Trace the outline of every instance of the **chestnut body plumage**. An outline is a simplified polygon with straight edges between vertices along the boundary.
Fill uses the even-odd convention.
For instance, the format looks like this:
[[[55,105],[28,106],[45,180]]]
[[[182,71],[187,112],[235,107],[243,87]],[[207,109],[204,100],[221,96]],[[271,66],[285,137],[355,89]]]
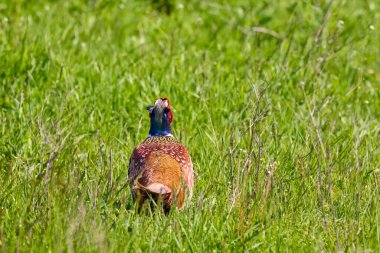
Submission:
[[[139,207],[142,207],[145,202],[150,199],[157,201],[161,201],[166,212],[174,205],[182,209],[185,199],[190,199],[193,191],[193,167],[190,155],[185,147],[172,136],[170,125],[173,120],[173,115],[170,106],[170,101],[166,98],[161,98],[156,101],[154,106],[148,108],[151,120],[151,128],[148,137],[138,146],[134,150],[130,160],[129,171],[129,177],[133,198],[138,201]]]

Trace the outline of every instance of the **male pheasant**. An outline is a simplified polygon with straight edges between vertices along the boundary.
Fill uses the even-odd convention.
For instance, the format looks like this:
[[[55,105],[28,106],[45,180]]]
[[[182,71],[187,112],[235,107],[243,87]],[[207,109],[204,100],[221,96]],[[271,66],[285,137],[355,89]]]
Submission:
[[[147,106],[150,118],[150,129],[148,137],[139,145],[135,148],[130,159],[129,169],[128,174],[132,191],[133,199],[138,201],[139,210],[147,200],[152,199],[157,202],[162,202],[165,213],[169,212],[171,207],[175,205],[180,209],[183,207],[185,197],[188,193],[187,199],[190,200],[193,192],[193,180],[194,176],[191,158],[186,148],[178,141],[173,137],[170,126],[174,119],[168,98],[160,98],[155,101],[154,106]]]

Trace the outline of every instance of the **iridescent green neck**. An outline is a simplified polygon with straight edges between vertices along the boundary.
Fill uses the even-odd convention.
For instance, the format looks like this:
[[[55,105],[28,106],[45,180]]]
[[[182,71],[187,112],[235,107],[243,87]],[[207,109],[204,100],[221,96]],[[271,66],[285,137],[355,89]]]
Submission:
[[[148,137],[157,136],[172,136],[172,135],[169,118],[165,115],[167,114],[163,114],[161,119],[161,121],[159,117],[158,120],[152,113],[150,117],[151,124],[149,133]]]

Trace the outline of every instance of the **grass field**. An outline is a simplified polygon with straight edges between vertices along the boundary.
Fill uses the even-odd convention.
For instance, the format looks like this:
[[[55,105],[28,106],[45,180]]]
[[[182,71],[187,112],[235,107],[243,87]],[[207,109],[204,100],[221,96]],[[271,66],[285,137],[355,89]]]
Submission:
[[[380,248],[380,23],[380,2],[375,0],[357,1],[206,1],[94,1],[11,1],[0,2],[0,248],[4,252],[241,252],[379,252]],[[161,213],[143,215],[136,212],[132,201],[127,178],[129,158],[134,147],[145,139],[149,129],[149,117],[145,108],[153,103],[157,97],[170,97],[175,117],[173,127],[174,134],[189,150],[193,160],[195,173],[195,191],[192,201],[184,211],[174,211],[167,217]]]

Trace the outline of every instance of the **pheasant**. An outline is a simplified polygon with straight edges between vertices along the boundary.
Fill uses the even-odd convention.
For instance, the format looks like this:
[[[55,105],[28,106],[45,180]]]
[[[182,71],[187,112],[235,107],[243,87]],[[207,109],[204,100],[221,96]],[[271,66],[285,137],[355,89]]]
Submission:
[[[140,211],[146,201],[152,199],[156,202],[161,202],[165,213],[169,212],[172,206],[176,206],[181,210],[185,200],[185,194],[188,194],[187,200],[190,200],[193,192],[194,178],[193,166],[190,155],[185,147],[173,137],[171,130],[171,124],[174,118],[173,113],[170,107],[170,101],[166,98],[160,98],[155,101],[154,106],[147,106],[150,118],[150,130],[146,139],[133,150],[130,160],[128,175],[134,201],[138,201],[138,206]]]

